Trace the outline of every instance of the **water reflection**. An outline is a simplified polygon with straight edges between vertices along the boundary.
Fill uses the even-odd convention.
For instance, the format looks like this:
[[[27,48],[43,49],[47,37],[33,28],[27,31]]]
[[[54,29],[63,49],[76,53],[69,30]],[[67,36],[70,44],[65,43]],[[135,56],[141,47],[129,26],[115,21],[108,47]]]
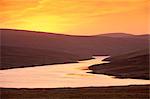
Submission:
[[[98,57],[94,57],[96,58],[94,59],[83,61],[79,61],[79,63],[60,64],[54,65],[50,65],[35,67],[22,68],[5,70],[0,70],[0,87],[22,88],[47,88],[66,87],[78,87],[97,86],[115,86],[122,85],[141,84],[150,84],[150,81],[146,80],[128,79],[122,79],[114,78],[111,76],[109,76],[101,74],[91,74],[86,72],[90,72],[90,70],[87,70],[87,67],[91,65],[96,64],[103,63],[102,60],[103,59],[107,57],[101,56]]]

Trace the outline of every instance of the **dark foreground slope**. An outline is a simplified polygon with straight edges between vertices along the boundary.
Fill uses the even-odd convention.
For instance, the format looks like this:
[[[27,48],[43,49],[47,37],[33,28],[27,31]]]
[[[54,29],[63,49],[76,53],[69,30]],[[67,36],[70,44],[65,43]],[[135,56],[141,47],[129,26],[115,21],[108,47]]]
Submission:
[[[108,87],[99,87],[75,88],[58,88],[46,89],[42,88],[38,89],[15,89],[7,88],[1,89],[1,98],[4,99],[149,99],[149,85],[141,85],[139,86],[135,85],[137,86],[132,86]]]
[[[117,56],[111,57],[104,60],[106,61],[110,61],[110,63],[101,64],[90,66],[89,69],[90,69],[94,72],[92,73],[99,73],[97,74],[102,73],[104,74],[111,75],[121,78],[134,78],[145,79],[149,79],[149,59],[150,53],[149,55],[149,50],[147,49],[148,50],[143,50],[130,53]]]
[[[91,58],[92,55],[116,55],[119,53],[121,53],[132,50],[144,48],[148,47],[148,38],[134,35],[131,37],[121,37],[121,38],[102,36],[101,35],[95,36],[75,36],[58,34],[41,32],[30,31],[22,30],[4,29],[0,29],[1,42],[0,44],[2,48],[2,54],[3,52],[5,53],[1,55],[2,63],[0,64],[3,69],[6,68],[19,67],[23,66],[23,67],[27,66],[40,65],[56,63],[64,63],[72,61],[75,61],[83,59],[87,59]]]

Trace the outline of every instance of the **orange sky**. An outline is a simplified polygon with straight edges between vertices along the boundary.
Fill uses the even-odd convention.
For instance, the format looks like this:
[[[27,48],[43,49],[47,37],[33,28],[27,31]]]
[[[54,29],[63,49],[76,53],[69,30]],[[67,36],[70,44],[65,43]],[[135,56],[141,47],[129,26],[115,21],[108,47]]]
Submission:
[[[42,31],[47,32],[62,33],[76,35],[92,35],[111,32],[124,32],[136,34],[141,34],[150,33],[150,30],[148,30],[148,8],[149,0],[0,0],[0,26],[1,28],[5,28],[22,29],[27,30]]]

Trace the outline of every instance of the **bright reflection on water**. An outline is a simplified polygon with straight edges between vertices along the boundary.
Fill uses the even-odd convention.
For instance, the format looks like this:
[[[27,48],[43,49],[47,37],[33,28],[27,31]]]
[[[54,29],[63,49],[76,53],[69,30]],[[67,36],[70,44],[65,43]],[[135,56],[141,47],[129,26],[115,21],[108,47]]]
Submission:
[[[103,56],[99,56],[94,59],[83,61],[78,62],[80,63],[61,64],[55,65],[50,65],[35,67],[22,68],[5,70],[0,70],[0,87],[22,88],[47,88],[66,87],[78,87],[97,86],[117,86],[122,85],[141,84],[150,84],[150,81],[148,80],[127,79],[122,79],[114,78],[111,76],[109,76],[101,74],[95,74],[85,73],[90,71],[85,69],[91,65],[96,64],[103,63],[101,60],[105,58],[107,58]]]

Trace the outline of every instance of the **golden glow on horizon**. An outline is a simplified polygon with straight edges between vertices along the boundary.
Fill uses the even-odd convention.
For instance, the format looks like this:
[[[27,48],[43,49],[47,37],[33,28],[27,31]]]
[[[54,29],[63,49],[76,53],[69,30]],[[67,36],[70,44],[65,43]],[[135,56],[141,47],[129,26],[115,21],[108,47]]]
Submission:
[[[149,30],[148,32],[148,7],[149,0],[1,0],[0,3],[0,12],[1,10],[0,17],[0,27],[3,28],[10,28],[19,29],[30,30],[39,31],[52,32],[61,33],[81,35],[93,35],[102,33],[107,32],[126,32],[130,33],[139,34],[143,33],[144,34],[150,32]]]

